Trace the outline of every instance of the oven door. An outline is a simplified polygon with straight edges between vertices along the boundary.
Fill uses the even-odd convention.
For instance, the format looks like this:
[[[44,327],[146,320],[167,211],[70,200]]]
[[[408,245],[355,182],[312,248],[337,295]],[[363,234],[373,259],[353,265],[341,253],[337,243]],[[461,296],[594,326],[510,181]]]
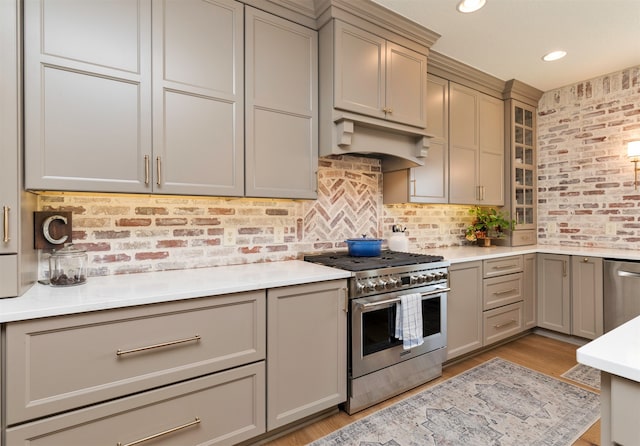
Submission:
[[[431,285],[406,291],[384,294],[351,300],[351,315],[350,324],[351,337],[350,369],[351,377],[355,378],[446,346],[446,305],[448,288],[444,285]],[[422,293],[423,344],[404,351],[401,340],[395,337],[396,306],[402,295],[409,293]]]

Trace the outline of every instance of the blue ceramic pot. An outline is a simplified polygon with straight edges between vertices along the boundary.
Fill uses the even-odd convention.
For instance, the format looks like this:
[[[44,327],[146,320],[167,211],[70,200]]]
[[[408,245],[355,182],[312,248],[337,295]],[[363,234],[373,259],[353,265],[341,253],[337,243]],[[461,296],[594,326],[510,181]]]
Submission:
[[[346,242],[348,246],[348,252],[350,256],[363,257],[370,257],[379,256],[381,252],[382,239],[371,239],[363,237],[358,239],[347,239]]]

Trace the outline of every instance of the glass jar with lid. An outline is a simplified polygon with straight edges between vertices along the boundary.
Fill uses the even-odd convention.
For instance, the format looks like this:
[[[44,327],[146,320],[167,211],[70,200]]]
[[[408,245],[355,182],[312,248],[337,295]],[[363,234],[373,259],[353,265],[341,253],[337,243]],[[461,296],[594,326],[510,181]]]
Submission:
[[[67,244],[63,249],[53,251],[49,258],[50,285],[55,286],[69,286],[82,284],[86,282],[87,272],[87,255],[85,250],[74,247],[72,244]]]

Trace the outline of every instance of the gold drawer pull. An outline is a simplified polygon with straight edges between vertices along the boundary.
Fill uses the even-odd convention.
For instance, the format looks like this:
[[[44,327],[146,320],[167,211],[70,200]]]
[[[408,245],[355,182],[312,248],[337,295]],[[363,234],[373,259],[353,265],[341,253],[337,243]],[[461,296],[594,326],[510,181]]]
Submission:
[[[144,183],[145,185],[149,185],[150,179],[150,160],[149,155],[145,155],[144,158]]]
[[[493,266],[493,269],[499,269],[497,270],[505,269],[516,268],[520,266],[516,264],[513,264],[509,265],[505,265],[499,266],[501,265]]]
[[[500,291],[497,291],[492,294],[496,295],[500,295],[507,294],[514,292],[516,292],[519,291],[515,288],[512,288],[512,289]]]
[[[199,342],[201,338],[200,334],[195,336],[188,338],[172,341],[170,341],[153,345],[142,347],[126,350],[122,350],[118,349],[116,352],[116,356],[127,355],[125,354],[135,353],[152,349],[160,348],[194,341]]]
[[[162,436],[167,435],[186,428],[191,427],[200,423],[201,421],[199,417],[197,417],[192,421],[184,424],[146,437],[129,443],[124,444],[121,442],[117,442],[117,446],[132,446],[140,444],[147,441],[155,439]]]
[[[502,323],[494,325],[494,328],[497,329],[503,328],[517,322],[515,319],[512,319],[507,322]]]
[[[4,243],[8,243],[10,239],[9,238],[9,212],[10,208],[7,206],[3,206],[3,218],[4,224],[3,237],[3,241]]]

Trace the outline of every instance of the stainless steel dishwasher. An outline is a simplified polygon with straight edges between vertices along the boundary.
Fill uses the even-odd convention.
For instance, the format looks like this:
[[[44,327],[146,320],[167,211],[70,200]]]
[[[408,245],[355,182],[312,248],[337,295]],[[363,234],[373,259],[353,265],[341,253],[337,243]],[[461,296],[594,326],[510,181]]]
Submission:
[[[604,264],[603,290],[604,294],[604,331],[607,332],[628,321],[640,315],[640,262],[605,259]]]

